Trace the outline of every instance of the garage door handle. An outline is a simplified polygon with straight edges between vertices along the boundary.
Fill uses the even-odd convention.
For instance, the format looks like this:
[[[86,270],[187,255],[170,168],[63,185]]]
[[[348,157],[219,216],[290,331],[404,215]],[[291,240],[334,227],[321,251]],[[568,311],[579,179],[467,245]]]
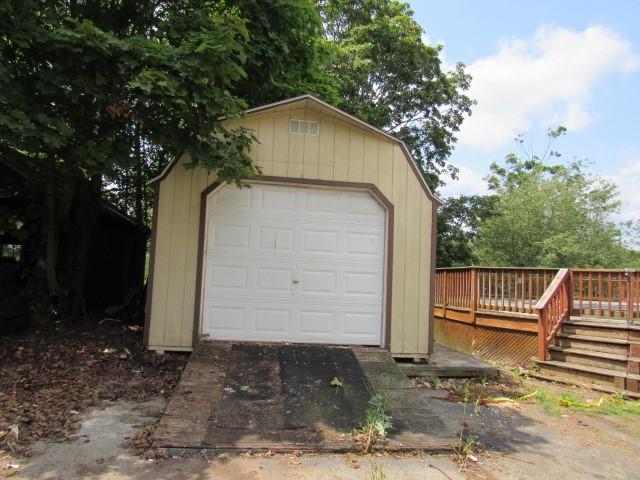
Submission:
[[[299,280],[293,280],[291,281],[295,284],[298,284],[299,282]]]

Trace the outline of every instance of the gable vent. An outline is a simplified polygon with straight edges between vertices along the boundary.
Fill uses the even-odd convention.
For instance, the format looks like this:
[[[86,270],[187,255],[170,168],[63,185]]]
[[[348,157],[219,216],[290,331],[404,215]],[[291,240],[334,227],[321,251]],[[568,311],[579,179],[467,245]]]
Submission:
[[[289,124],[289,133],[297,135],[304,135],[319,136],[319,122],[294,119],[290,119]]]

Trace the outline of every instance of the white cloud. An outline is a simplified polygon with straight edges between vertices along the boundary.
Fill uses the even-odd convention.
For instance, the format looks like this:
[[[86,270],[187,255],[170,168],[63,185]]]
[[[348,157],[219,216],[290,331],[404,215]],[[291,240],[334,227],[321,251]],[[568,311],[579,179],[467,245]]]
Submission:
[[[640,60],[629,42],[610,29],[600,26],[593,26],[579,32],[557,27],[541,27],[531,41],[516,39],[502,42],[497,53],[473,62],[467,69],[473,78],[469,95],[478,101],[472,116],[465,120],[459,138],[461,144],[487,151],[492,151],[508,144],[517,134],[527,130],[535,123],[541,123],[544,128],[561,124],[574,131],[584,128],[592,121],[592,115],[586,110],[594,88],[607,74],[637,70],[640,65]]]
[[[451,180],[443,187],[438,190],[438,195],[444,198],[462,195],[474,195],[485,194],[488,192],[487,183],[484,179],[486,174],[479,173],[465,166],[458,166],[459,170],[459,176],[458,180]]]
[[[622,157],[625,163],[613,173],[604,177],[616,183],[619,188],[620,194],[620,199],[622,203],[620,215],[621,220],[640,220],[640,195],[636,194],[640,181],[640,148],[631,148],[622,153]]]

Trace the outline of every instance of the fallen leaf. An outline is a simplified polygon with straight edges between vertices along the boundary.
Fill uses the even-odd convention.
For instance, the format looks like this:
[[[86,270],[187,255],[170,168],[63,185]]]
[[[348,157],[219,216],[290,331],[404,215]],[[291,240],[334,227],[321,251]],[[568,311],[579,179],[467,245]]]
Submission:
[[[331,380],[330,385],[330,386],[340,388],[338,387],[343,387],[343,382],[336,377],[335,377]]]

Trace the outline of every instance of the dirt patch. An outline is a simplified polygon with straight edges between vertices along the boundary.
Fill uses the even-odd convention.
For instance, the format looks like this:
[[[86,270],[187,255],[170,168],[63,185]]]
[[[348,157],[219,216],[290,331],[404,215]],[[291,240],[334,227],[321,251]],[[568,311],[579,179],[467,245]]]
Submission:
[[[0,338],[0,448],[24,454],[32,442],[45,439],[60,441],[67,440],[78,431],[80,414],[90,407],[98,405],[105,400],[144,400],[159,396],[168,396],[176,384],[188,357],[184,354],[167,354],[160,356],[144,349],[141,328],[105,321],[102,325],[79,325],[57,324],[51,332],[37,331]]]

